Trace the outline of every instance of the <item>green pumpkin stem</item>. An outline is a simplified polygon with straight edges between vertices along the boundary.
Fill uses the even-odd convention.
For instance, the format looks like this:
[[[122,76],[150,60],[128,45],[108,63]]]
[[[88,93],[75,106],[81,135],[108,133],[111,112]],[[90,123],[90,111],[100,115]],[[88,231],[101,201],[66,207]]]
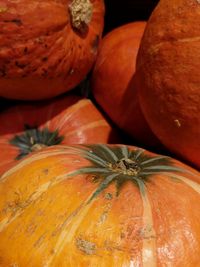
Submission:
[[[47,128],[40,129],[36,126],[32,127],[26,124],[25,126],[24,124],[24,133],[23,133],[19,135],[15,135],[9,142],[10,144],[19,148],[19,154],[17,155],[16,160],[18,160],[33,152],[41,149],[48,146],[58,145],[59,144],[63,141],[64,137],[63,136],[59,136],[59,134],[58,130],[52,131],[51,131]]]

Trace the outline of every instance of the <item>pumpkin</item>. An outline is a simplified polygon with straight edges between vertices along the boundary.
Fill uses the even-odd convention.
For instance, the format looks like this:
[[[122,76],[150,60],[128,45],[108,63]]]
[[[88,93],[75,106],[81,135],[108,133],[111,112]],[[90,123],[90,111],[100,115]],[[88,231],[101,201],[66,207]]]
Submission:
[[[134,78],[136,59],[137,54],[141,38],[143,34],[146,24],[146,22],[135,22],[126,24],[115,29],[108,33],[103,39],[100,45],[98,56],[93,70],[91,82],[92,92],[96,101],[103,110],[118,127],[122,129],[136,140],[148,146],[152,147],[159,146],[160,143],[149,127],[141,111],[137,95],[138,93],[137,87],[133,85]]]
[[[61,98],[36,104],[22,104],[11,107],[0,114],[0,119],[1,123],[0,128],[0,147],[1,151],[0,162],[0,174],[14,165],[18,163],[18,161],[30,154],[45,147],[61,144],[100,143],[115,143],[118,139],[117,134],[89,99],[83,99],[78,96],[72,94]]]
[[[90,70],[96,57],[98,45],[102,33],[104,21],[104,5],[103,0],[79,0],[35,1],[23,0],[15,1],[7,0],[0,3],[0,80],[0,95],[6,98],[32,100],[49,98],[58,95],[75,87],[85,76]]]
[[[200,252],[200,174],[191,168],[169,157],[154,154],[139,148],[122,145],[99,145],[61,146],[51,147],[26,158],[1,176],[0,185],[0,262],[2,267],[13,266],[27,267],[52,266],[72,267],[103,266],[118,267],[141,266],[145,267],[156,266],[192,267],[199,266]]]
[[[200,41],[199,37],[200,33],[200,27],[194,27],[200,24],[200,3],[196,0],[161,0],[149,20],[142,40],[137,60],[136,82],[139,89],[139,97],[142,110],[152,130],[155,134],[165,146],[180,158],[184,159],[193,164],[200,169],[200,89],[199,91],[200,79],[199,71],[200,67]]]

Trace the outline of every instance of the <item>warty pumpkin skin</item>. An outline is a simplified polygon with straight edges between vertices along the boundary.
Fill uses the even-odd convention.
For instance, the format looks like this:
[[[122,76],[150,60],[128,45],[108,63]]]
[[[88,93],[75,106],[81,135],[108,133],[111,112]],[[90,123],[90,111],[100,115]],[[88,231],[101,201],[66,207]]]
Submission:
[[[5,267],[11,266],[30,267],[54,266],[67,267],[81,266],[82,267],[93,266],[128,267],[132,266],[153,267],[157,266],[190,267],[198,267],[200,258],[200,173],[179,162],[165,156],[153,154],[139,148],[120,145],[109,146],[105,145],[80,145],[78,146],[57,146],[46,149],[28,157],[2,175],[0,181],[0,266]]]
[[[46,147],[61,144],[102,143],[114,143],[120,140],[116,132],[97,109],[89,99],[83,99],[72,94],[67,96],[50,101],[42,102],[31,104],[17,105],[6,110],[0,114],[0,119],[1,123],[0,128],[0,148],[1,152],[0,159],[0,174],[7,170],[29,154],[33,153]]]
[[[194,164],[200,169],[200,92],[199,88],[200,84],[200,77],[199,73],[200,67],[200,55],[199,51],[200,47],[200,27],[198,26],[200,22],[200,4],[198,0],[161,0],[154,11],[148,23],[143,37],[138,55],[136,69],[140,103],[144,114],[152,130],[165,146],[180,157]]]
[[[96,101],[115,124],[136,140],[149,147],[160,147],[160,143],[151,130],[146,121],[141,110],[138,98],[138,93],[137,86],[134,86],[134,76],[135,72],[136,58],[142,36],[146,25],[145,21],[129,23],[117,28],[108,33],[102,40],[99,48],[99,52],[93,69],[91,83],[93,95]]]
[[[19,99],[32,100],[49,98],[58,95],[75,87],[85,76],[91,68],[95,60],[99,41],[102,33],[104,21],[104,5],[103,0],[83,0],[33,1],[25,0],[15,1],[7,0],[0,3],[0,96],[13,99]]]

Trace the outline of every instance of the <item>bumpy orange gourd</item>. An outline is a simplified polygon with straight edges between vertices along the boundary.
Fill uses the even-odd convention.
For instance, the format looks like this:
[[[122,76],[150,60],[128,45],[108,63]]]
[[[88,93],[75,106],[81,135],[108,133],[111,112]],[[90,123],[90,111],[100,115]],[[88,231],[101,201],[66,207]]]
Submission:
[[[144,145],[151,147],[158,147],[160,143],[149,127],[142,113],[139,102],[137,86],[134,86],[134,79],[136,59],[140,43],[146,24],[146,22],[135,22],[123,25],[109,32],[102,40],[99,48],[99,52],[94,67],[92,74],[92,80],[91,85],[93,94],[97,102],[116,125],[122,129],[136,140]]]
[[[5,173],[0,179],[0,267],[16,266],[25,267],[36,267],[45,266],[58,267],[93,266],[126,267],[134,266],[153,267],[159,266],[188,267],[198,267],[200,256],[200,173],[168,157],[153,154],[139,148],[122,146],[95,145],[83,146],[69,146],[52,147],[28,157]]]
[[[103,30],[104,14],[104,5],[103,0],[78,0],[38,1],[23,0],[15,1],[7,0],[0,2],[0,96],[15,99],[42,99],[52,97],[69,90],[77,85],[85,76],[91,68],[95,60],[99,41]]]
[[[50,101],[35,103],[34,105],[28,104],[17,105],[6,110],[0,114],[0,152],[0,175],[6,170],[18,163],[18,161],[30,154],[42,149],[45,147],[61,144],[104,143],[114,143],[119,141],[116,131],[112,128],[106,120],[89,99],[83,99],[74,95],[70,95]]]
[[[193,163],[200,169],[200,65],[200,3],[198,0],[161,0],[149,20],[141,44],[137,61],[137,72],[139,92],[141,107],[150,126],[153,131],[166,147],[181,157]]]

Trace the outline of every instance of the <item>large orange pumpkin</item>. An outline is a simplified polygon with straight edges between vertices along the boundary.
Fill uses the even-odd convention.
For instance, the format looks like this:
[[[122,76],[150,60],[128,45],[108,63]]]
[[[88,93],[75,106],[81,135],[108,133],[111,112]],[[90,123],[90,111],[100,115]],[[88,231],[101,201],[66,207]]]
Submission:
[[[91,68],[96,57],[98,45],[103,30],[104,12],[104,7],[103,0],[76,0],[36,1],[24,0],[14,1],[9,0],[0,2],[0,96],[15,99],[41,99],[53,97],[74,87],[82,80]]]
[[[110,146],[106,145],[96,145],[82,146],[69,146],[52,147],[28,157],[0,177],[0,267],[16,266],[25,267],[40,267],[44,266],[59,267],[91,266],[120,267],[140,266],[147,267],[165,266],[182,267],[198,267],[200,260],[200,173],[168,157],[153,154],[138,148],[121,145]]]
[[[97,102],[116,125],[132,136],[136,140],[144,144],[152,147],[161,144],[154,135],[148,125],[141,111],[138,99],[138,91],[136,86],[134,86],[134,76],[135,72],[136,58],[141,39],[147,22],[133,22],[119,27],[108,33],[103,39],[100,46],[98,55],[92,74],[92,81],[91,83],[93,95]]]
[[[0,148],[1,152],[0,157],[0,174],[15,164],[21,159],[29,154],[48,146],[60,144],[102,143],[116,143],[118,137],[113,129],[92,103],[90,100],[81,98],[74,95],[69,95],[63,98],[43,103],[32,104],[17,105],[6,110],[0,114],[0,119],[1,123],[0,128]]]
[[[139,92],[141,107],[148,122],[153,131],[166,147],[181,157],[195,164],[200,169],[200,77],[199,73],[200,69],[200,26],[200,2],[197,0],[161,0],[149,20],[141,44],[137,61],[137,72]]]

